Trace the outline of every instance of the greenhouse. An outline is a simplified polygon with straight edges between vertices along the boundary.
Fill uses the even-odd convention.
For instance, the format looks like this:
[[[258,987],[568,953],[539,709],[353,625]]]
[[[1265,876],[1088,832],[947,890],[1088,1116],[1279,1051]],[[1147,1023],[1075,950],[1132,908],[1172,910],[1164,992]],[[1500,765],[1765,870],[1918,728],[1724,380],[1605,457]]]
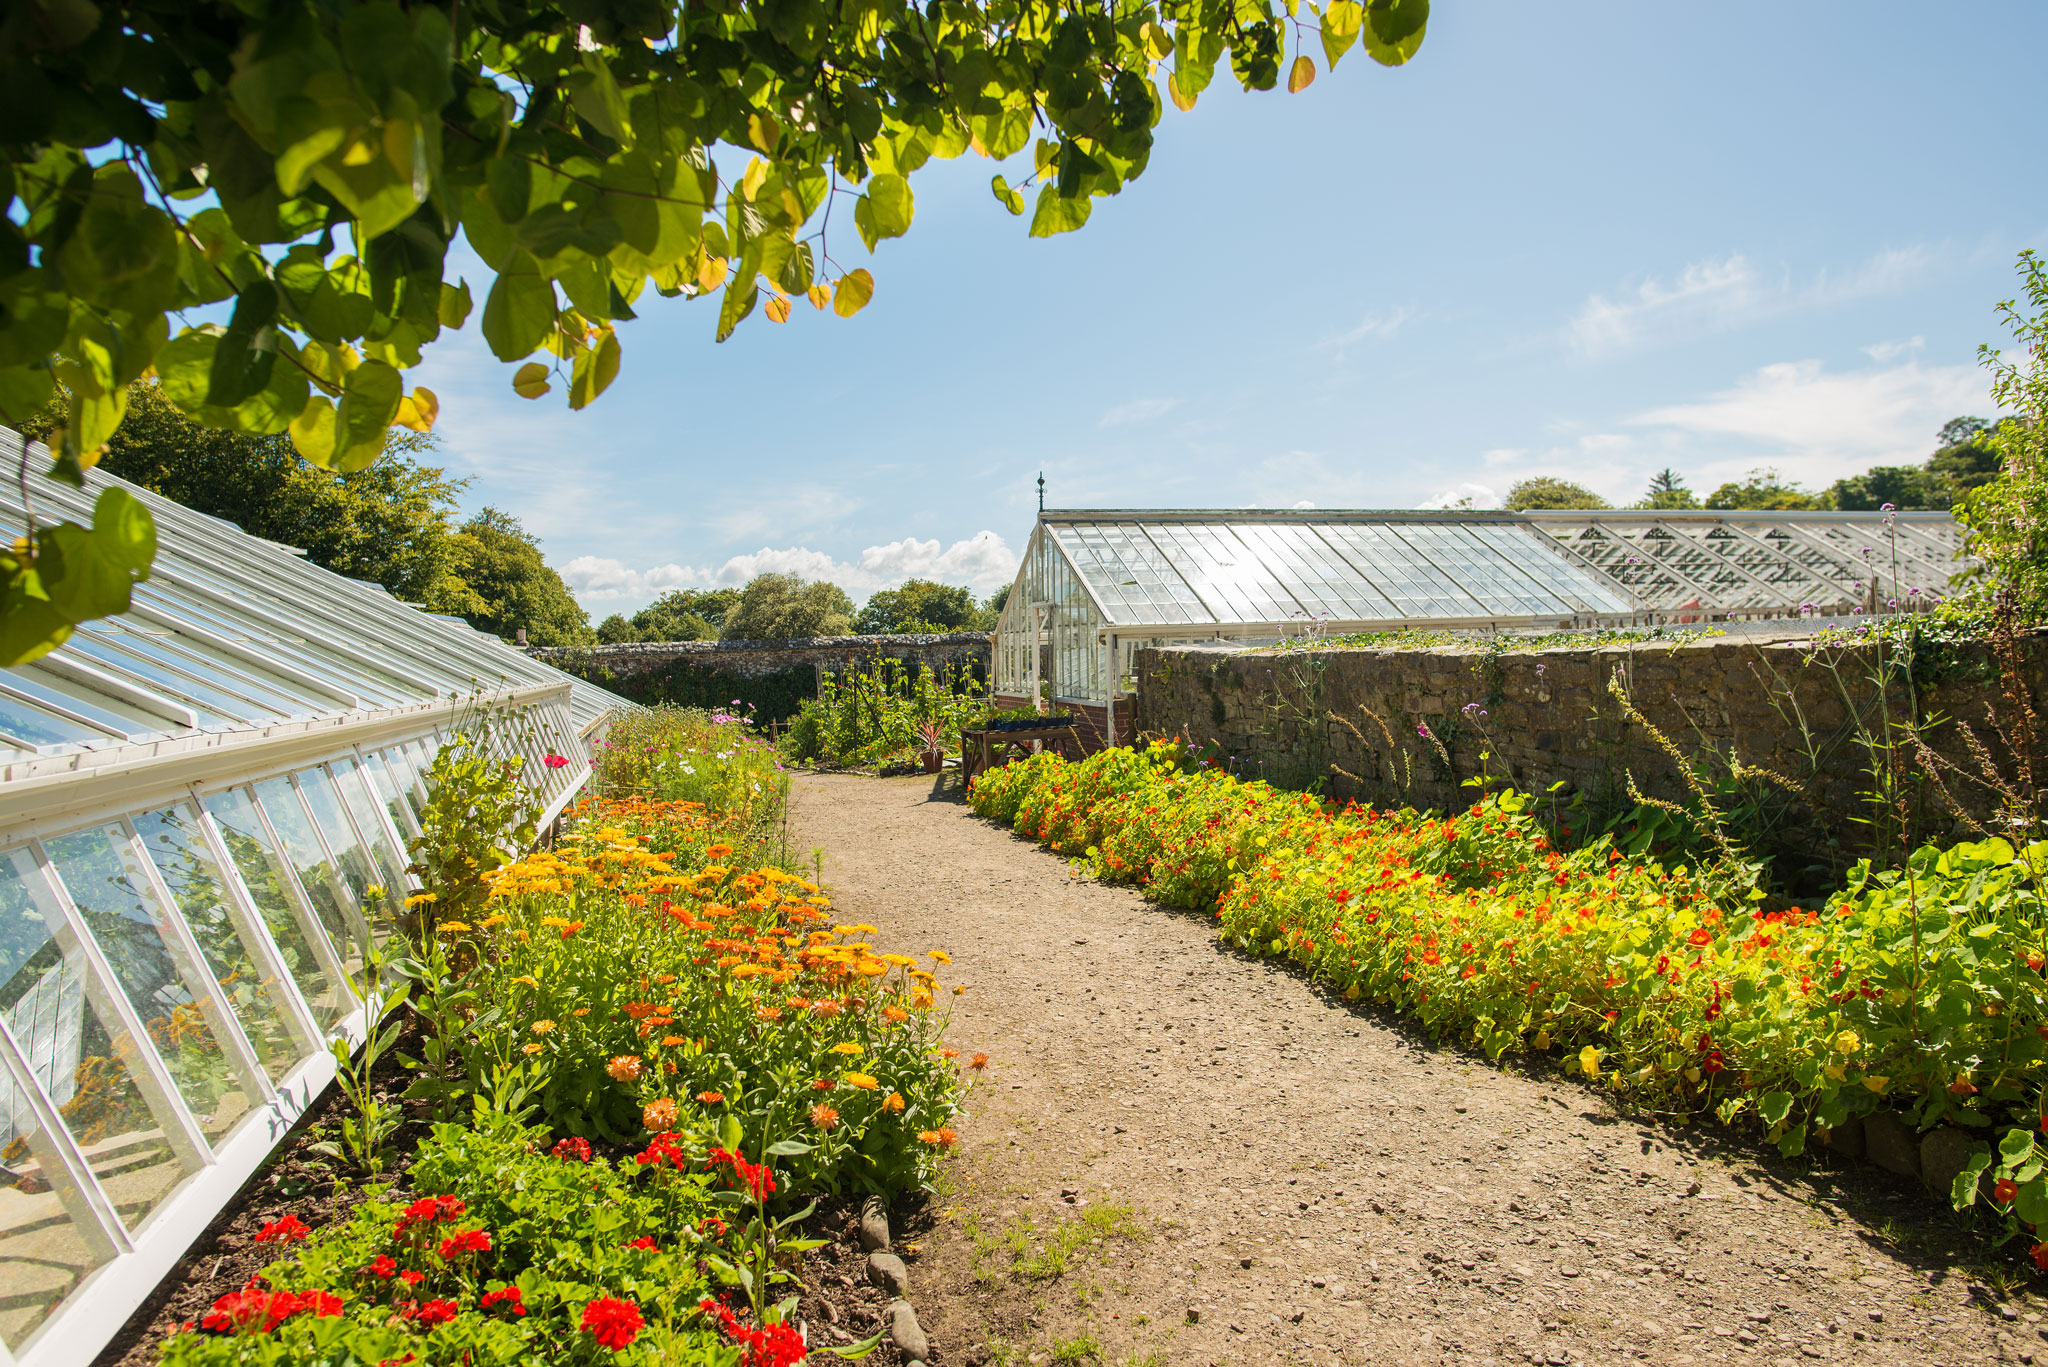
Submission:
[[[1308,634],[1413,628],[1535,632],[1600,627],[1683,625],[1853,614],[1881,603],[1932,605],[1964,563],[1960,530],[1946,512],[1879,513],[1711,511],[1487,512],[1245,510],[1082,510],[1041,512],[999,621],[995,649],[995,692],[1006,704],[1038,699],[1080,711],[1099,735],[1115,734],[1118,703],[1129,692],[1133,653],[1140,646],[1225,641],[1249,646]]]
[[[0,1285],[0,1365],[89,1363],[332,1079],[331,1038],[361,1039],[364,948],[379,939],[376,908],[400,904],[411,889],[406,842],[419,832],[426,772],[441,744],[488,713],[494,752],[514,757],[547,821],[561,812],[590,775],[589,748],[621,699],[536,661],[488,635],[307,563],[298,553],[129,486],[155,516],[160,550],[128,613],[90,623],[38,662],[0,671]],[[9,539],[25,531],[24,492],[38,521],[91,521],[93,498],[113,480],[94,472],[83,492],[33,475],[0,493]],[[11,470],[22,461],[19,439],[0,428],[0,453]]]

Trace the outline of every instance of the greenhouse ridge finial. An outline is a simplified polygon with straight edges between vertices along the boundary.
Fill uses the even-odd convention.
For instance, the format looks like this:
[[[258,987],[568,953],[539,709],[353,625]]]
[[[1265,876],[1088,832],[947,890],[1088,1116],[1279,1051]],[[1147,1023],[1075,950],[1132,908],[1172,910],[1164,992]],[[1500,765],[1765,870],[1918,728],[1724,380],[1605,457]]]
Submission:
[[[1042,470],[1037,477],[1038,499],[1038,510],[1041,515],[1044,510],[1045,479]]]

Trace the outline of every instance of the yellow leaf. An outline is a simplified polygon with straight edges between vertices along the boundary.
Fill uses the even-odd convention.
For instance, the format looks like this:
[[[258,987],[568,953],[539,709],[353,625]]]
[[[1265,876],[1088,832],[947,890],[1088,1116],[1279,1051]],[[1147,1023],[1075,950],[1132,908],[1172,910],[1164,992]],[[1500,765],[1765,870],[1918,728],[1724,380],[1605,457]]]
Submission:
[[[1886,1076],[1872,1075],[1867,1075],[1860,1079],[1865,1088],[1874,1093],[1882,1094],[1888,1086],[1890,1078]]]
[[[402,398],[395,421],[397,425],[422,433],[431,431],[438,414],[438,398],[432,391],[424,387],[417,387],[412,394]]]
[[[772,114],[757,111],[749,114],[747,120],[748,139],[760,152],[772,154],[781,135],[780,124]]]
[[[820,283],[812,285],[806,295],[815,308],[822,310],[829,305],[831,298],[830,290],[826,285]]]
[[[835,286],[833,304],[835,314],[848,319],[865,307],[872,298],[874,290],[874,281],[871,273],[864,268],[859,268],[841,277]]]
[[[324,395],[314,394],[307,405],[289,425],[289,433],[295,449],[312,464],[325,468],[333,459],[337,441],[337,414],[334,404]]]
[[[1140,39],[1148,55],[1154,60],[1162,60],[1172,53],[1174,46],[1173,37],[1160,25],[1149,20],[1141,24]]]
[[[766,304],[765,311],[770,320],[779,324],[787,321],[791,313],[791,301],[787,296],[775,295]]]
[[[1169,96],[1178,109],[1185,112],[1195,107],[1196,96],[1183,91],[1177,78],[1177,73],[1169,74],[1168,85]]]
[[[750,162],[742,178],[741,187],[744,199],[751,203],[756,199],[760,189],[769,176],[769,163],[761,158],[754,158]]]
[[[524,398],[537,399],[550,391],[548,367],[536,362],[527,362],[516,372],[512,383],[515,393]]]
[[[1292,66],[1288,82],[1289,93],[1297,93],[1308,88],[1316,78],[1316,68],[1311,58],[1304,54],[1298,55]]]
[[[722,256],[707,256],[698,271],[697,283],[701,292],[708,293],[715,291],[724,280],[728,271],[728,261]]]

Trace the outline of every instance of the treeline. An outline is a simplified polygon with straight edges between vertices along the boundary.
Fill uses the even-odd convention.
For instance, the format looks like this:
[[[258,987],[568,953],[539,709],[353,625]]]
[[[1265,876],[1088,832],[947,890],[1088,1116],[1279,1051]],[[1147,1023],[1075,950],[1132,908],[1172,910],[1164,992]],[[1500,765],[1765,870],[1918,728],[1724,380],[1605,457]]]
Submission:
[[[1974,417],[1957,417],[1941,427],[1934,452],[1920,465],[1878,466],[1858,475],[1841,478],[1825,489],[1810,490],[1784,480],[1776,469],[1756,469],[1742,482],[1726,482],[1703,497],[1691,489],[1679,473],[1667,467],[1653,477],[1643,497],[1626,508],[1648,510],[1815,510],[1876,511],[1888,504],[1900,510],[1947,510],[1998,476],[2004,462],[1998,448],[1999,425]],[[1584,486],[1559,477],[1537,475],[1512,485],[1503,504],[1509,510],[1604,510],[1614,506]]]
[[[673,590],[630,617],[615,613],[598,624],[595,636],[600,643],[706,640],[772,640],[860,634],[991,631],[1010,588],[1007,584],[981,602],[966,588],[913,578],[897,588],[876,591],[857,612],[846,592],[828,581],[807,581],[790,574],[762,574],[741,588]]]

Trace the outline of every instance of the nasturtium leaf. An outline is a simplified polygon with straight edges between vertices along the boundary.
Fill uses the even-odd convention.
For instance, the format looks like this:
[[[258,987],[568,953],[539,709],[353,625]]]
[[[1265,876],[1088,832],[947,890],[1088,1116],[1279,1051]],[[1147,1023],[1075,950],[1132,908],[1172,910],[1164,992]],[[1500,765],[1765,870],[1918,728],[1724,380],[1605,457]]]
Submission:
[[[519,396],[528,399],[538,399],[551,389],[549,381],[550,372],[548,367],[537,362],[529,362],[520,366],[513,379],[512,387]]]
[[[833,310],[840,317],[848,319],[863,309],[870,301],[874,292],[874,281],[870,272],[865,269],[857,269],[842,276],[836,283],[833,293]]]
[[[1794,1099],[1791,1093],[1779,1089],[1764,1093],[1758,1100],[1758,1114],[1768,1124],[1775,1125],[1783,1121],[1789,1113]]]
[[[2008,1167],[2016,1167],[2028,1161],[2034,1150],[2034,1136],[2032,1131],[2017,1127],[2008,1131],[1999,1142],[1999,1154],[2001,1162]]]
[[[786,295],[776,294],[771,297],[765,306],[766,317],[777,324],[786,323],[791,313],[791,301]]]
[[[1365,51],[1382,65],[1395,66],[1404,64],[1416,54],[1423,40],[1429,13],[1429,0],[1367,0],[1365,19],[1360,34]]]
[[[1023,196],[1018,190],[1010,186],[1003,175],[998,174],[992,178],[992,190],[998,201],[1004,205],[1013,216],[1021,216],[1025,208]]]
[[[1047,185],[1041,188],[1029,233],[1031,237],[1044,237],[1078,229],[1086,223],[1091,211],[1090,197],[1084,194],[1069,197],[1061,195],[1056,185]]]
[[[323,394],[314,394],[287,429],[295,450],[308,462],[322,468],[331,468],[335,454],[337,437],[336,410],[332,401]]]
[[[2014,1212],[2019,1219],[2036,1226],[2048,1225],[2048,1178],[2037,1177],[2021,1184],[2014,1205]]]
[[[543,276],[532,254],[517,250],[501,270],[486,301],[482,323],[483,336],[499,360],[512,361],[523,359],[541,345],[553,328],[558,310],[553,283]]]
[[[596,343],[578,355],[573,362],[569,400],[571,409],[581,409],[601,394],[617,375],[621,358],[621,349],[614,329],[605,328]]]
[[[1316,69],[1312,59],[1305,55],[1298,55],[1291,67],[1287,86],[1289,93],[1297,93],[1309,87],[1315,81]]]

